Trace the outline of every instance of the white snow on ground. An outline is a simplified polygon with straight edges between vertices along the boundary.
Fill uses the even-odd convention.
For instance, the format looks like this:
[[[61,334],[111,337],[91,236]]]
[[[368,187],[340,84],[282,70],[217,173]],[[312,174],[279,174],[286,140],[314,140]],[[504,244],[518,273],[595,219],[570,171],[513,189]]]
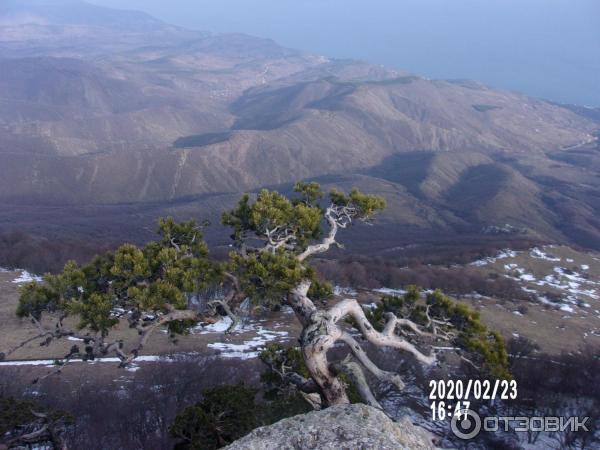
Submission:
[[[274,340],[282,340],[286,339],[288,335],[288,331],[276,331],[267,329],[255,322],[251,322],[245,325],[238,325],[233,331],[236,333],[255,332],[257,336],[249,339],[240,344],[225,342],[210,343],[206,346],[221,352],[219,356],[226,358],[232,358],[249,359],[257,357],[266,344]],[[228,329],[233,321],[228,317],[224,317],[213,324],[194,328],[194,332],[198,334],[221,334]]]
[[[514,251],[509,249],[505,249],[500,252],[494,257],[489,257],[472,262],[470,265],[479,266],[484,266],[495,262],[498,260],[508,258],[516,257],[517,253]]]
[[[584,307],[589,304],[583,301],[587,298],[596,300],[600,299],[600,294],[596,287],[600,286],[600,282],[592,280],[580,273],[558,266],[553,267],[553,272],[545,276],[541,279],[537,279],[533,274],[527,273],[525,269],[514,263],[506,263],[503,268],[507,272],[506,277],[522,283],[521,287],[525,292],[536,294],[540,302],[553,305],[568,313],[574,313],[574,305]],[[529,252],[530,257],[554,262],[562,260],[535,246]],[[534,286],[549,287],[562,292],[562,299],[558,301],[551,301],[538,290]],[[495,258],[488,258],[477,261],[472,265],[484,266],[494,262],[502,257],[513,256],[517,253],[510,251],[504,251]],[[581,271],[589,271],[589,265],[581,264]]]
[[[398,296],[399,295],[403,295],[407,293],[407,291],[402,289],[395,289],[384,287],[382,288],[374,289],[373,292],[377,292],[386,295],[394,295]]]
[[[126,313],[127,312],[125,309],[117,307],[118,308],[113,308],[110,313],[112,317],[120,317]]]
[[[294,309],[287,305],[283,305],[281,309],[281,312],[285,314],[294,314]]]
[[[25,270],[22,270],[20,276],[13,280],[13,283],[20,284],[31,282],[40,282],[42,281],[42,277],[34,275]]]
[[[565,269],[560,267],[554,267],[555,274],[548,275],[542,280],[537,281],[536,284],[540,286],[548,286],[565,291],[567,295],[567,299],[574,303],[578,300],[580,296],[586,296],[595,300],[600,299],[596,288],[582,288],[582,285],[587,285],[587,287],[600,285],[599,283],[582,277],[576,272],[567,273]]]
[[[51,359],[46,360],[38,360],[16,361],[4,361],[0,362],[0,366],[46,366],[53,367],[55,364],[55,360]],[[168,362],[174,360],[170,358],[161,356],[146,355],[137,357],[135,361],[138,362],[150,362],[163,361]],[[87,364],[102,363],[119,363],[120,359],[116,357],[107,357],[105,358],[98,358],[93,361],[88,361]],[[82,359],[74,359],[70,360],[69,364],[82,362]]]
[[[516,257],[517,255],[518,254],[514,251],[510,249],[504,249],[506,250],[502,250],[496,257],[496,259],[500,259]]]
[[[251,323],[246,326],[239,326],[233,331],[240,332],[253,332],[257,335],[248,339],[239,344],[224,342],[211,343],[207,345],[208,348],[220,350],[219,357],[228,358],[232,358],[249,359],[256,358],[267,343],[275,340],[280,341],[288,339],[288,332],[271,330],[255,323]],[[136,358],[133,364],[126,369],[133,372],[139,370],[138,363],[145,362],[171,362],[176,360],[176,358],[166,356],[144,355]],[[201,330],[196,332],[200,334],[219,333],[223,333],[231,323],[231,319],[226,317],[213,324],[203,327],[196,327]],[[4,361],[0,362],[0,366],[44,366],[53,367],[55,364],[55,360],[31,360],[27,361]],[[120,359],[116,357],[107,357],[105,358],[98,358],[93,361],[88,361],[89,364],[100,363],[119,363]],[[82,362],[82,359],[73,359],[68,364]],[[81,341],[78,338],[71,337],[67,338],[72,341]],[[191,355],[191,353],[181,354],[176,356],[182,356]],[[277,328],[282,324],[275,324],[274,327]]]
[[[334,295],[339,296],[347,296],[356,297],[358,292],[354,289],[350,287],[344,287],[336,285],[333,291]]]
[[[281,340],[287,338],[289,332],[283,331],[276,331],[264,329],[265,328],[259,326],[257,332],[258,336],[246,341],[241,344],[237,344],[221,342],[208,344],[208,347],[221,351],[220,356],[226,358],[250,359],[258,357],[260,352],[268,342],[275,340]]]
[[[363,304],[362,307],[366,309],[371,310],[375,309],[379,306],[375,303],[374,302],[367,304]]]
[[[225,332],[229,327],[232,323],[232,319],[226,316],[227,317],[223,317],[215,323],[203,326],[203,324],[193,328],[192,332],[195,334],[200,334],[221,333]],[[238,325],[234,331],[236,331],[241,327]]]
[[[531,274],[521,274],[519,278],[524,281],[536,281],[536,278]]]
[[[557,262],[557,261],[561,261],[561,258],[556,257],[547,254],[535,246],[534,248],[530,250],[530,256],[534,258]]]

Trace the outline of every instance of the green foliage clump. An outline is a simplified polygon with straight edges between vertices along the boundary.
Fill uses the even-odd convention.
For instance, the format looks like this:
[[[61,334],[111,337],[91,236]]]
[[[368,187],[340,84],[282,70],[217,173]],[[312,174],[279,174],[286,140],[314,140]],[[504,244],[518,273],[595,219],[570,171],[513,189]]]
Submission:
[[[289,382],[282,378],[281,368],[285,368],[286,373],[295,373],[307,379],[311,378],[301,351],[298,347],[285,347],[278,343],[271,343],[266,346],[259,356],[269,369],[261,374],[261,379],[266,390],[265,397],[272,402],[271,407],[276,410],[285,412],[285,417],[310,411],[311,409],[295,388]],[[363,399],[354,383],[343,373],[339,373],[338,378],[346,385],[346,392],[351,403],[362,403]]]
[[[285,347],[278,343],[269,343],[261,352],[259,356],[267,366],[276,368],[285,367],[287,371],[296,373],[306,378],[310,376],[308,369],[304,361],[302,353],[298,347]],[[278,388],[281,381],[281,375],[271,370],[264,372],[261,376],[261,380],[269,386]]]
[[[356,209],[356,215],[360,218],[367,219],[377,212],[386,208],[386,202],[384,197],[365,194],[361,192],[356,188],[353,188],[348,196],[334,189],[330,193],[330,197],[333,203],[338,206],[350,206]]]
[[[417,303],[420,297],[420,289],[416,286],[412,285],[407,288],[407,292],[402,296],[386,295],[381,297],[381,303],[378,307],[366,312],[367,317],[377,331],[382,331],[385,323],[385,314],[390,312],[401,318],[407,318],[420,325],[425,325],[427,322],[424,306]]]
[[[80,320],[78,327],[81,329],[88,327],[95,332],[101,332],[106,335],[109,329],[116,325],[119,319],[110,315],[113,308],[113,303],[110,295],[94,292],[80,300],[76,300],[69,303],[66,310],[71,314],[79,316]]]
[[[175,309],[186,309],[191,298],[210,286],[232,283],[232,278],[239,280],[239,297],[248,296],[257,304],[272,307],[280,306],[287,295],[301,281],[307,279],[313,282],[310,293],[316,300],[325,300],[331,297],[331,285],[317,281],[314,270],[296,258],[312,241],[320,236],[324,213],[318,202],[325,196],[317,182],[302,182],[295,185],[295,192],[299,197],[290,199],[275,191],[262,190],[252,202],[247,194],[241,198],[236,208],[223,214],[222,222],[234,229],[233,237],[240,244],[227,263],[217,263],[208,259],[208,249],[199,226],[193,221],[177,222],[171,217],[159,219],[157,231],[160,238],[141,247],[126,243],[113,252],[95,257],[90,263],[82,266],[70,261],[59,275],[46,275],[43,284],[29,283],[22,287],[17,313],[21,317],[30,317],[39,321],[44,312],[55,313],[62,318],[72,315],[79,315],[79,325],[105,337],[121,316],[127,314],[133,327],[143,314],[166,313]],[[330,200],[350,206],[346,217],[368,217],[386,204],[382,198],[364,194],[354,188],[348,196],[332,192]],[[261,247],[250,247],[245,241],[252,238],[262,243]],[[183,330],[187,322],[171,325],[171,332]]]
[[[40,321],[43,312],[56,313],[64,318],[70,315],[79,316],[79,328],[86,328],[105,337],[118,322],[119,311],[132,311],[132,317],[139,318],[142,312],[153,313],[188,308],[188,298],[212,283],[219,282],[222,266],[207,259],[207,248],[201,232],[194,221],[178,223],[171,218],[159,219],[158,232],[161,239],[140,247],[130,244],[124,244],[113,253],[97,256],[88,264],[81,266],[72,261],[67,262],[62,273],[56,275],[46,274],[43,283],[28,283],[21,288],[17,313],[18,317],[31,317]],[[173,324],[171,331],[183,330],[182,324]]]
[[[179,247],[179,252],[188,253],[192,256],[197,257],[206,257],[208,254],[208,248],[204,240],[201,232],[197,223],[193,220],[181,222],[177,222],[171,217],[159,218],[157,233],[162,237],[161,246],[165,248],[171,246],[176,248]]]
[[[302,250],[313,239],[318,238],[321,234],[321,223],[325,212],[319,205],[319,201],[325,196],[318,182],[300,182],[295,185],[294,190],[300,197],[290,199],[277,192],[264,189],[259,193],[255,201],[251,203],[249,195],[243,195],[236,208],[222,215],[222,223],[233,228],[234,232],[232,237],[239,241],[248,238],[250,234],[263,238],[274,232],[285,232],[294,235],[294,244],[297,250]],[[333,205],[352,208],[352,218],[367,219],[377,212],[385,208],[387,202],[381,197],[362,193],[354,187],[348,196],[334,189],[330,192],[329,196]]]
[[[306,278],[312,282],[309,297],[319,301],[326,300],[332,296],[332,286],[317,280],[313,270],[305,264],[299,261],[297,257],[311,242],[322,234],[321,227],[325,212],[318,204],[325,196],[319,184],[314,182],[298,182],[293,189],[300,197],[289,199],[278,192],[262,190],[253,202],[247,194],[241,198],[236,208],[222,215],[222,223],[233,228],[232,237],[243,251],[232,252],[227,270],[240,276],[243,290],[255,303],[268,306],[279,305],[292,288]],[[348,196],[333,190],[330,196],[332,204],[349,206],[348,217],[367,218],[385,206],[384,198],[364,194],[354,188]],[[248,245],[251,240],[268,243],[261,251]]]
[[[179,441],[174,448],[178,450],[210,450],[217,449],[229,444],[250,432],[260,424],[257,414],[256,391],[241,384],[232,386],[228,385],[219,386],[206,390],[203,394],[203,400],[195,405],[187,408],[177,416],[174,423],[170,429],[171,436]]]
[[[386,296],[382,297],[380,306],[366,313],[368,319],[377,330],[382,331],[386,321],[385,314],[390,312],[401,318],[409,319],[418,325],[425,327],[430,326],[426,311],[429,306],[429,316],[433,319],[449,322],[449,326],[441,326],[456,335],[453,344],[467,352],[469,357],[482,365],[482,370],[499,379],[511,379],[509,368],[508,353],[506,349],[504,340],[500,334],[490,330],[481,322],[479,313],[463,304],[455,302],[438,290],[427,295],[425,304],[420,303],[420,289],[415,286],[409,286],[406,294],[402,296]]]
[[[295,201],[298,202],[302,202],[309,206],[314,206],[318,205],[319,200],[323,198],[324,194],[320,187],[319,183],[313,182],[297,182],[294,188],[294,192],[299,193],[301,197]]]
[[[25,401],[19,401],[13,398],[0,396],[0,437],[18,427],[31,422],[36,419],[31,410],[36,410],[36,406],[33,402]]]
[[[47,286],[41,286],[35,282],[28,282],[19,288],[20,298],[16,313],[19,318],[32,316],[37,320],[41,319],[42,313],[46,311],[53,312],[61,307],[60,296],[54,291]]]
[[[325,302],[333,297],[333,287],[331,283],[325,281],[321,281],[315,278],[312,282],[307,294],[309,298],[314,301],[318,301]]]
[[[499,333],[490,330],[482,323],[478,312],[461,303],[454,302],[440,291],[437,290],[427,295],[427,304],[431,306],[431,316],[436,317],[445,317],[458,332],[457,344],[468,351],[483,364],[484,368],[491,376],[501,379],[512,379],[509,367],[508,354],[504,339]]]
[[[304,362],[302,354],[299,348],[293,347],[286,348],[278,343],[269,343],[259,356],[268,368],[261,375],[261,379],[264,389],[264,397],[266,404],[264,411],[264,422],[268,424],[273,423],[283,418],[306,413],[313,410],[295,387],[282,378],[282,368],[285,373],[293,372],[307,379],[311,378],[309,372]]]
[[[263,189],[258,195],[256,201],[251,204],[248,195],[243,196],[235,210],[224,213],[222,217],[222,223],[234,228],[234,238],[239,239],[244,238],[246,233],[250,232],[262,237],[274,232],[286,232],[295,236],[295,242],[303,246],[310,240],[319,237],[322,214],[321,209],[311,203],[299,202],[294,202],[276,191],[270,191]],[[304,195],[310,200],[316,198],[318,194],[309,189]]]
[[[231,269],[238,274],[243,290],[253,303],[268,306],[280,305],[289,291],[305,278],[313,279],[315,275],[313,270],[305,266],[292,255],[280,249],[274,253],[268,252],[262,252],[249,255],[245,258],[237,253],[230,254],[231,264]]]
[[[10,397],[0,396],[0,445],[2,442],[2,437],[9,433],[16,434],[17,436],[21,434],[20,428],[41,420],[34,412],[45,414],[46,418],[44,421],[48,429],[56,433],[64,430],[65,427],[73,424],[73,417],[65,412],[56,410],[48,410],[33,402],[24,400],[20,400]],[[40,439],[44,439],[44,435],[40,435]],[[30,443],[35,445],[35,442]]]

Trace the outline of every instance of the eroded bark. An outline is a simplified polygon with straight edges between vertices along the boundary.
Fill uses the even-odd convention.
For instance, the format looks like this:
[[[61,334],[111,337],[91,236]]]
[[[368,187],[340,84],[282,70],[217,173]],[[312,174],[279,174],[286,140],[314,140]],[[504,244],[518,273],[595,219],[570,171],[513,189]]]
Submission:
[[[366,382],[362,367],[378,379],[391,383],[400,389],[405,386],[398,374],[382,370],[370,360],[359,342],[342,327],[344,319],[350,318],[366,340],[377,347],[390,347],[409,353],[424,365],[432,365],[436,360],[435,355],[425,355],[414,345],[395,333],[396,326],[403,326],[420,335],[428,335],[414,323],[406,319],[399,319],[390,312],[387,316],[387,322],[383,332],[376,331],[368,320],[361,306],[356,300],[346,299],[324,311],[318,310],[307,295],[311,282],[303,281],[292,292],[288,299],[298,318],[304,326],[300,341],[305,362],[313,380],[317,383],[327,405],[347,404],[349,401],[345,387],[337,375],[338,371],[328,359],[327,352],[335,346],[337,342],[342,342],[348,346],[356,360],[336,367],[341,368],[351,376],[365,400],[371,405],[377,403]]]

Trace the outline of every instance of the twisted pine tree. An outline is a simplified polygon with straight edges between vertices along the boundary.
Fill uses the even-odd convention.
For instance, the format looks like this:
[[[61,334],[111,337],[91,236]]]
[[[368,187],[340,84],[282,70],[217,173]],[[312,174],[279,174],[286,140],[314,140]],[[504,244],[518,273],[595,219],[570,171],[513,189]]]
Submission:
[[[310,258],[338,245],[337,234],[358,221],[368,222],[386,206],[383,198],[362,193],[354,188],[348,195],[334,190],[326,197],[317,183],[298,183],[295,187],[296,196],[290,199],[278,192],[263,190],[253,199],[244,194],[235,209],[223,214],[222,223],[232,228],[233,250],[226,262],[211,261],[200,227],[193,221],[177,223],[172,218],[160,219],[158,229],[159,239],[142,247],[127,244],[82,266],[69,261],[60,275],[45,275],[43,283],[30,283],[22,287],[17,314],[23,318],[29,318],[39,331],[36,336],[0,355],[1,360],[35,339],[42,340],[43,346],[69,336],[84,340],[83,348],[75,344],[56,369],[74,358],[92,360],[101,356],[116,355],[124,366],[130,365],[142,351],[155,330],[165,326],[171,334],[180,333],[219,314],[228,314],[233,320],[229,332],[236,327],[238,307],[248,298],[255,306],[272,307],[285,304],[292,307],[303,328],[300,338],[301,353],[306,370],[304,374],[290,370],[286,364],[276,365],[277,357],[265,358],[284,381],[295,386],[315,407],[349,403],[343,372],[351,377],[366,402],[378,407],[367,383],[364,370],[381,380],[403,387],[403,382],[397,374],[384,371],[371,361],[362,347],[362,342],[349,331],[353,326],[365,340],[377,347],[389,347],[410,354],[423,365],[430,366],[436,362],[435,341],[448,340],[471,353],[468,360],[488,369],[497,376],[506,376],[507,359],[501,336],[487,331],[473,311],[456,305],[440,293],[431,296],[425,305],[417,304],[418,293],[407,299],[384,299],[382,306],[368,316],[356,299],[346,299],[320,310],[314,300],[330,296],[331,286],[318,281],[308,262]],[[110,338],[111,331],[122,320],[137,330],[138,340],[132,344]],[[202,310],[191,308],[192,300],[208,287],[219,287],[222,294]],[[346,343],[350,354],[342,361],[329,361],[328,351],[338,342]],[[80,322],[76,330],[65,327],[65,318],[75,315]],[[51,329],[43,326],[43,314],[56,320]]]

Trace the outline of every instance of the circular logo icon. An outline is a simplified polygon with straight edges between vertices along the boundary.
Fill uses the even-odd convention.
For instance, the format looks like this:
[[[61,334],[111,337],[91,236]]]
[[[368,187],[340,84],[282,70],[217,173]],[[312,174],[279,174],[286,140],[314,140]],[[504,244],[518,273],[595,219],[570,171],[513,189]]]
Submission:
[[[471,439],[477,436],[481,429],[481,418],[476,412],[469,409],[464,409],[459,411],[459,414],[454,415],[451,421],[451,428],[454,435],[461,439],[466,440]]]

